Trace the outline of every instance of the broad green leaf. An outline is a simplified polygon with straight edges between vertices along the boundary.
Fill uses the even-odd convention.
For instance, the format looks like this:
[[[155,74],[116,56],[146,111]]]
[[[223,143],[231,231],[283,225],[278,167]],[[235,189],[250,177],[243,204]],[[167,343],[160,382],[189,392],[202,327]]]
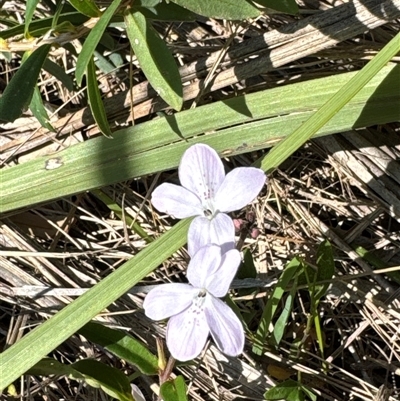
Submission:
[[[46,170],[49,156],[39,157],[32,161],[3,170],[0,185],[1,194],[0,213],[66,196],[137,177],[176,167],[184,150],[193,143],[200,142],[207,143],[223,155],[233,155],[270,147],[295,130],[356,73],[345,74],[289,85],[243,96],[236,97],[140,124],[113,133],[113,141],[101,137],[84,142],[57,153],[59,169]],[[400,120],[398,104],[400,100],[400,66],[393,65],[383,69],[357,96],[316,134],[323,135],[345,131],[354,128]],[[210,132],[205,136],[198,136],[205,132]]]
[[[99,387],[107,394],[121,401],[135,401],[132,395],[130,383],[127,377],[122,372],[115,368],[95,360],[85,359],[72,364],[71,367],[73,368],[84,376],[86,382],[93,387]]]
[[[292,14],[297,14],[298,12],[298,6],[295,0],[254,0],[256,3],[265,7],[271,8],[271,9],[285,13]]]
[[[86,324],[95,316],[106,308],[162,263],[182,246],[186,243],[187,232],[191,219],[186,219],[176,224],[173,228],[151,243],[142,251],[67,306],[23,337],[17,342],[0,354],[0,370],[2,374],[0,378],[0,392],[64,341]]]
[[[269,298],[264,308],[257,331],[254,338],[255,338],[252,350],[256,355],[262,355],[265,340],[268,333],[269,327],[284,293],[288,285],[302,266],[301,261],[297,258],[293,258],[284,269],[276,284],[273,292]]]
[[[43,67],[43,69],[50,73],[52,75],[62,83],[65,88],[71,92],[75,91],[74,90],[74,86],[72,78],[67,74],[63,68],[62,68],[57,64],[47,58],[44,62]]]
[[[25,19],[24,30],[24,34],[25,38],[29,38],[29,28],[31,21],[39,0],[27,0],[26,2]]]
[[[182,376],[178,376],[174,379],[166,382],[161,385],[160,390],[160,395],[164,401],[187,401],[188,399],[186,393],[186,385]]]
[[[41,126],[47,129],[52,132],[56,132],[56,131],[52,125],[51,125],[47,111],[44,106],[42,98],[40,92],[39,88],[37,86],[34,88],[34,92],[32,97],[31,102],[29,107],[35,117],[39,122]]]
[[[196,0],[170,0],[173,2],[196,13],[207,17],[234,20],[241,20],[258,16],[260,13],[258,9],[245,0],[221,0],[217,1],[213,0],[204,0],[200,1]]]
[[[158,358],[150,352],[143,344],[131,336],[120,331],[106,327],[99,323],[90,322],[79,330],[80,335],[81,334],[89,340],[100,345],[110,352],[122,359],[138,367],[141,372],[148,375],[153,375],[158,373]]]
[[[266,400],[275,400],[296,401],[304,401],[304,395],[301,384],[293,380],[288,380],[282,383],[281,383],[270,389],[263,395]]]
[[[100,40],[111,19],[118,8],[122,0],[113,0],[89,34],[86,39],[77,60],[75,74],[78,85],[81,85],[82,78],[94,52],[94,51]]]
[[[315,281],[319,282],[320,281],[330,280],[333,276],[335,272],[335,264],[334,260],[332,247],[328,240],[324,240],[320,245],[317,252],[317,260],[316,262],[318,269]],[[324,284],[316,285],[314,289],[313,299],[316,301],[320,300],[325,294],[329,286],[329,283]]]
[[[9,83],[0,99],[0,121],[12,122],[23,114],[24,109],[28,107],[31,101],[37,82],[40,71],[50,49],[51,45],[47,44],[40,47],[32,53],[20,67]]]
[[[165,43],[140,11],[127,11],[125,15],[126,31],[132,47],[143,71],[152,86],[163,99],[172,107],[176,110],[180,110],[183,102],[182,86],[181,79],[177,65],[170,51]]]
[[[266,157],[256,164],[268,173],[279,166],[287,158],[286,154],[291,154],[298,149],[329,121],[376,75],[400,50],[400,33],[398,33],[372,60],[347,83],[338,91],[316,112],[303,124],[294,132],[283,140],[270,151]],[[399,85],[397,80],[396,87]]]
[[[95,65],[92,57],[87,66],[87,90],[89,105],[93,116],[102,134],[109,138],[112,138],[112,133],[108,122],[106,113],[100,92],[97,81]]]
[[[100,17],[102,13],[93,0],[68,0],[71,4],[76,10],[89,17]]]

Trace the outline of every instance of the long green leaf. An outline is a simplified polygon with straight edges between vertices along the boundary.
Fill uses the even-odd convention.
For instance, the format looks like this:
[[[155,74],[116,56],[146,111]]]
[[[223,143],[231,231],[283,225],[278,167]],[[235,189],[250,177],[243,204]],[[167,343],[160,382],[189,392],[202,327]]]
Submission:
[[[346,74],[295,84],[234,98],[137,125],[114,133],[112,141],[101,137],[71,147],[52,156],[40,157],[32,161],[4,170],[0,182],[1,203],[0,212],[4,212],[103,186],[116,182],[176,167],[184,150],[194,141],[208,143],[223,155],[239,154],[253,150],[270,147],[295,130],[320,107],[356,73]],[[324,135],[375,124],[400,120],[398,104],[400,100],[400,66],[391,66],[384,69],[344,108],[316,134]],[[58,168],[47,170],[46,166],[56,157]],[[215,131],[205,136],[197,136],[208,131]],[[286,156],[291,154],[282,150]]]
[[[176,224],[172,229],[150,244],[142,251],[77,299],[26,335],[20,340],[0,355],[0,392],[45,356],[73,334],[109,305],[125,293],[139,281],[147,275],[186,243],[187,232],[190,221],[187,219]]]
[[[78,85],[81,85],[82,78],[94,52],[94,51],[100,40],[111,19],[118,8],[122,0],[113,0],[113,1],[106,10],[97,23],[91,31],[85,41],[77,60],[75,74]]]
[[[87,67],[87,91],[89,103],[90,108],[93,116],[102,134],[109,138],[113,136],[108,122],[106,113],[98,85],[97,81],[95,64],[92,56]]]
[[[158,373],[158,358],[150,352],[143,344],[131,336],[126,334],[119,330],[112,329],[99,323],[92,322],[89,323],[79,330],[79,333],[86,337],[89,340],[103,347],[110,352],[122,359],[137,366],[142,373],[149,375],[154,375]]]
[[[375,76],[396,54],[400,52],[400,32],[375,56],[375,57],[331,98],[326,103],[292,134],[288,136],[276,146],[269,153],[259,164],[264,171],[269,172],[276,168],[287,158],[287,154],[291,154],[298,149],[329,121]],[[396,86],[398,87],[400,81],[397,81]]]
[[[258,9],[245,0],[217,0],[219,1],[211,0],[170,0],[175,3],[196,13],[208,17],[232,20],[241,20],[258,16],[260,13]]]
[[[24,34],[25,38],[29,38],[29,26],[32,20],[33,15],[39,1],[40,0],[27,0],[26,4],[25,19],[24,30]]]
[[[158,33],[153,28],[151,24],[140,11],[126,11],[125,16],[126,30],[132,47],[143,71],[152,86],[167,103],[176,110],[180,110],[183,103],[183,98],[181,78],[175,60],[165,42],[160,38]]]
[[[80,12],[85,15],[91,17],[100,17],[102,13],[101,12],[94,1],[92,0],[69,0],[73,7]]]
[[[34,92],[32,97],[31,102],[29,107],[33,114],[43,127],[47,129],[52,132],[56,132],[54,128],[51,124],[46,110],[43,103],[39,88],[37,86],[34,88]]]
[[[48,44],[40,47],[32,53],[20,67],[7,86],[3,94],[0,98],[0,121],[3,120],[8,122],[12,122],[23,114],[24,109],[28,107],[31,101],[37,82],[40,71],[49,51],[51,46]]]

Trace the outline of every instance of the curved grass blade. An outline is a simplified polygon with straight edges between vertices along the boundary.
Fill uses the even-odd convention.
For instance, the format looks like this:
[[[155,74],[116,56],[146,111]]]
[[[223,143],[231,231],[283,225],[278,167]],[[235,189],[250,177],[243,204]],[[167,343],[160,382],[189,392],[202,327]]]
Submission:
[[[12,122],[23,114],[24,109],[28,107],[31,101],[37,82],[40,71],[49,51],[51,46],[49,43],[40,47],[32,53],[20,67],[9,83],[0,99],[0,120]]]
[[[29,38],[29,28],[31,21],[39,0],[27,0],[26,4],[25,19],[24,30],[24,34],[25,38]]]
[[[81,51],[78,57],[77,61],[75,74],[78,85],[81,85],[82,79],[86,69],[90,61],[95,49],[99,42],[111,19],[118,8],[122,0],[113,0],[113,1],[100,18],[97,23],[91,31],[86,39]]]
[[[350,101],[395,55],[400,52],[400,33],[398,33],[375,57],[346,84],[328,100],[325,104],[294,132],[283,140],[270,151],[267,156],[255,164],[268,173],[276,168],[307,141]]]
[[[141,12],[128,10],[125,14],[126,29],[131,45],[143,71],[152,86],[167,103],[176,110],[180,110],[183,103],[183,98],[181,78],[175,61],[165,42],[160,38],[158,33],[153,28]]]
[[[87,67],[87,91],[90,109],[91,109],[94,119],[103,135],[109,138],[112,138],[112,134],[107,118],[106,113],[97,82],[95,65],[92,56]]]

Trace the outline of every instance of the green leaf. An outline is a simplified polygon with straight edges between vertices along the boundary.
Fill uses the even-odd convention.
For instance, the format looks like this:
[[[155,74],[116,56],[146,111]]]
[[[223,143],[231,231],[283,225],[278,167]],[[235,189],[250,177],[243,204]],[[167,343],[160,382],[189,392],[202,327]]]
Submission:
[[[329,280],[333,277],[335,270],[335,266],[332,247],[328,240],[324,240],[320,245],[317,252],[317,260],[316,262],[318,269],[315,281],[324,281]],[[327,284],[320,284],[315,286],[314,290],[313,299],[316,301],[320,300],[325,294],[330,284],[326,283]]]
[[[151,243],[143,250],[93,287],[53,316],[35,328],[1,354],[0,366],[5,368],[0,376],[0,392],[59,345],[92,319],[96,315],[106,308],[162,263],[182,246],[186,243],[187,235],[190,219],[186,219],[176,224],[173,228]]]
[[[288,380],[282,383],[281,383],[270,389],[263,395],[266,400],[275,400],[296,401],[304,401],[304,394],[302,390],[302,384],[292,380]]]
[[[40,0],[27,0],[26,4],[25,19],[24,30],[24,34],[25,38],[29,38],[29,27],[32,20],[33,15],[39,1]]]
[[[61,363],[54,359],[49,358],[45,358],[29,369],[28,374],[49,376],[50,375],[63,375],[76,380],[83,380],[89,385],[95,388],[100,388],[109,395],[121,401],[134,401],[129,380],[122,372],[115,368],[95,360],[91,359],[82,360],[70,365]]]
[[[106,113],[100,92],[97,81],[95,65],[92,56],[87,67],[87,90],[89,105],[93,116],[102,134],[109,138],[112,138],[112,133],[108,122]]]
[[[245,0],[204,0],[200,1],[196,0],[170,0],[175,3],[196,13],[207,17],[234,20],[241,20],[258,16],[260,13],[258,9]]]
[[[40,47],[32,53],[20,67],[9,83],[0,99],[0,120],[12,122],[23,114],[24,109],[28,107],[31,101],[37,82],[40,71],[49,51],[51,46],[49,43]]]
[[[122,359],[138,367],[141,372],[148,375],[153,375],[158,373],[158,358],[150,352],[143,344],[129,335],[124,333],[121,331],[109,328],[99,323],[90,322],[79,330],[80,335],[81,334],[89,340],[100,345],[110,352]]]
[[[50,122],[49,117],[43,103],[39,88],[36,86],[34,89],[34,91],[31,102],[29,107],[33,114],[40,123],[42,127],[46,128],[47,129],[52,132],[56,132],[56,131]]]
[[[173,380],[167,381],[161,385],[160,390],[160,395],[164,401],[187,401],[188,399],[186,393],[186,385],[182,376],[178,376]]]
[[[143,1],[139,2],[135,1],[131,9],[139,11],[147,18],[155,20],[178,21],[192,21],[196,20],[197,16],[196,14],[176,4],[172,3],[160,2],[156,5],[152,7],[146,5]]]
[[[115,368],[95,360],[85,359],[72,364],[71,367],[73,368],[84,376],[86,382],[93,387],[97,388],[99,387],[107,394],[121,401],[135,401],[131,393],[131,388],[129,380],[122,372]]]
[[[298,12],[298,6],[295,0],[253,0],[258,4],[271,9],[285,13],[292,14],[297,14]]]
[[[302,262],[298,258],[294,258],[286,266],[276,284],[272,294],[269,298],[265,307],[264,308],[262,316],[260,320],[259,326],[255,335],[255,339],[252,350],[257,355],[261,355],[263,351],[265,341],[270,325],[275,314],[281,299],[289,283],[302,266]]]
[[[67,74],[63,68],[62,68],[57,64],[47,58],[44,62],[43,67],[43,69],[50,73],[52,75],[62,83],[65,88],[71,92],[75,91],[74,90],[74,86],[72,78]]]
[[[325,78],[288,85],[213,103],[147,122],[114,132],[112,141],[103,137],[94,138],[56,153],[62,162],[57,169],[46,170],[49,156],[39,157],[31,161],[2,170],[0,213],[73,194],[160,171],[175,168],[179,163],[182,153],[193,143],[202,142],[208,144],[224,155],[233,155],[270,147],[295,130],[356,73],[348,73]],[[400,120],[398,104],[400,100],[399,82],[400,66],[392,65],[383,69],[357,96],[316,134],[323,135],[340,132],[359,127]],[[281,149],[286,156],[290,155],[285,149]]]
[[[274,328],[272,332],[270,337],[269,342],[272,346],[277,347],[282,339],[290,316],[292,311],[294,300],[295,295],[297,290],[297,276],[294,281],[293,285],[288,295],[287,295],[283,309],[280,315],[274,324]]]
[[[91,31],[85,41],[77,60],[75,74],[78,85],[81,85],[82,79],[86,69],[92,57],[93,53],[110,21],[120,4],[122,0],[113,0],[113,1],[100,18],[97,23]]]
[[[182,84],[178,68],[172,55],[165,43],[140,11],[133,12],[129,11],[125,13],[125,19],[127,34],[135,54],[144,73],[152,86],[167,103],[176,110],[180,110],[183,103]]]
[[[252,278],[256,278],[257,276],[257,271],[254,262],[252,254],[250,250],[246,249],[244,253],[243,261],[239,267],[237,275],[238,280],[239,279]]]
[[[298,149],[329,121],[376,75],[400,50],[400,33],[398,33],[371,61],[337,92],[316,112],[294,132],[288,136],[272,149],[262,161],[255,163],[255,165],[260,166],[264,171],[268,173],[279,166],[287,158],[286,154],[292,154]]]
[[[102,13],[93,0],[68,0],[71,4],[76,10],[89,17],[100,17]]]
[[[76,371],[71,365],[64,364],[54,359],[50,358],[45,358],[41,360],[26,372],[31,375],[40,375],[44,376],[55,375],[64,375],[75,379],[80,380],[84,379],[84,376]]]

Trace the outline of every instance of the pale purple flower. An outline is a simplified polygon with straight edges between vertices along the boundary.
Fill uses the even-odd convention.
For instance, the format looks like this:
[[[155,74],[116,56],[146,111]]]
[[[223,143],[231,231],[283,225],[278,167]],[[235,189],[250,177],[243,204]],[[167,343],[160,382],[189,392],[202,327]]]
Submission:
[[[191,257],[202,246],[212,243],[225,246],[225,250],[234,247],[235,230],[232,220],[226,213],[241,209],[253,200],[261,190],[265,182],[265,174],[261,169],[250,167],[238,167],[225,175],[223,164],[216,151],[207,145],[203,144],[195,144],[186,150],[179,165],[179,178],[182,186],[167,183],[163,183],[155,189],[152,195],[152,203],[160,211],[181,219],[193,216],[197,216],[190,225],[188,236],[188,250]]]
[[[200,354],[210,334],[218,347],[222,352],[230,356],[237,356],[243,351],[244,343],[244,334],[243,327],[239,319],[229,306],[223,302],[220,298],[225,296],[240,264],[240,254],[235,248],[223,253],[221,246],[211,244],[199,249],[190,261],[187,272],[189,284],[175,283],[161,284],[147,294],[143,305],[147,316],[154,320],[162,320],[170,317],[167,328],[166,340],[169,351],[174,358],[181,361],[187,361],[195,358]]]

